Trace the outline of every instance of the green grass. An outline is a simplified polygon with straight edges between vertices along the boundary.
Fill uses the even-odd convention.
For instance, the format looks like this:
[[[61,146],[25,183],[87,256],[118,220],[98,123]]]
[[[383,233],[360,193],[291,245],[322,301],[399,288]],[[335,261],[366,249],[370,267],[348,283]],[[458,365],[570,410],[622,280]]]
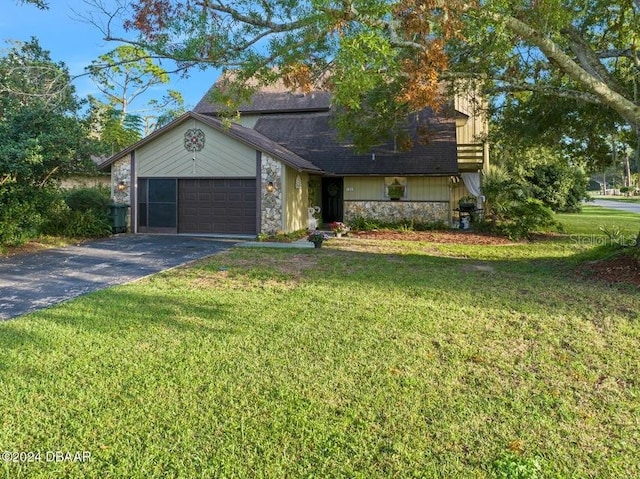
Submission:
[[[462,246],[346,239],[328,241],[321,250],[241,248],[129,285],[107,290],[0,325],[0,443],[6,451],[41,451],[42,462],[0,464],[0,475],[9,478],[146,478],[279,477],[360,478],[589,477],[640,477],[640,379],[640,296],[636,287],[610,287],[575,272],[578,259],[593,254],[587,245],[568,242],[523,243],[499,246]],[[89,462],[45,462],[46,451],[90,451]]]
[[[557,214],[556,218],[563,226],[567,234],[574,235],[601,235],[605,234],[598,228],[603,227],[610,230],[614,227],[618,227],[622,234],[635,236],[640,230],[640,215],[628,212],[589,205],[585,205],[581,214]]]
[[[603,200],[618,201],[622,202],[635,203],[640,203],[640,196],[614,196],[606,195],[608,196],[600,195],[592,195],[593,198]]]

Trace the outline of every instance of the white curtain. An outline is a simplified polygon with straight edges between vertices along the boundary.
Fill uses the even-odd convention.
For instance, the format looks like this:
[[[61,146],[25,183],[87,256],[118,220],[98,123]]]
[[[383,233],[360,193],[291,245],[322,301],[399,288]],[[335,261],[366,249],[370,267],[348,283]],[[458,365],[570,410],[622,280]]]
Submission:
[[[480,185],[480,172],[465,172],[460,174],[467,189],[471,194],[477,198],[477,207],[481,209],[485,199],[482,193]]]

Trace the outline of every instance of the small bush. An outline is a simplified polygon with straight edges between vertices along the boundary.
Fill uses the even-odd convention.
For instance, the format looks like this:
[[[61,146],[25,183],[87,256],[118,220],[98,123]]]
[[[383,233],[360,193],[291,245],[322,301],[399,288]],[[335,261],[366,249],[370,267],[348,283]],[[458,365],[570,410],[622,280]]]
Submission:
[[[17,201],[13,200],[1,205],[0,210],[0,244],[7,246],[19,246],[37,235],[38,228],[41,222],[41,217],[37,211],[33,203],[25,201]]]
[[[7,246],[18,246],[39,235],[42,224],[46,221],[46,210],[61,199],[55,190],[13,185],[6,185],[0,189],[0,245]]]
[[[369,231],[382,229],[398,231],[427,231],[448,229],[447,222],[441,221],[419,222],[409,219],[401,220],[393,222],[387,222],[378,220],[371,218],[357,217],[349,220],[349,224],[352,230],[363,231]]]
[[[104,187],[97,187],[95,188],[78,188],[70,190],[66,193],[65,198],[66,203],[72,211],[80,211],[85,212],[90,210],[99,211],[108,211],[111,201],[108,189]]]
[[[479,225],[482,230],[503,234],[514,240],[530,236],[533,232],[551,227],[560,227],[554,218],[552,210],[545,205],[541,200],[531,197],[530,191],[523,185],[517,184],[506,171],[498,168],[492,168],[485,177],[483,191],[486,197],[486,203],[485,220]]]
[[[68,191],[65,195],[64,200],[61,204],[54,204],[49,208],[46,221],[42,228],[43,233],[47,234],[70,237],[79,237],[92,238],[109,236],[111,232],[111,220],[109,208],[111,202],[106,188],[79,188]]]

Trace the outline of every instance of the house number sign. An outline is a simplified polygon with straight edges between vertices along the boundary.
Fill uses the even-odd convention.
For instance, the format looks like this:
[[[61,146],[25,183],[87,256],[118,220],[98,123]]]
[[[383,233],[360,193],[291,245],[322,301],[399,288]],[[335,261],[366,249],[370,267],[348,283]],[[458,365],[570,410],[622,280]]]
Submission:
[[[200,151],[204,148],[205,140],[205,136],[204,132],[200,129],[189,129],[185,132],[184,139],[184,146],[186,150],[194,152],[195,151]]]

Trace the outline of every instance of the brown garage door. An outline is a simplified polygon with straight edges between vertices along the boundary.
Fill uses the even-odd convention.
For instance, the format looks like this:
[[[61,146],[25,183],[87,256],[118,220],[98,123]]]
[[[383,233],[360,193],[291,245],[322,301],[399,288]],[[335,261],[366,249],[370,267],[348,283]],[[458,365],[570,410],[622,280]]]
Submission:
[[[178,213],[178,229],[180,233],[256,234],[256,179],[179,179]]]

